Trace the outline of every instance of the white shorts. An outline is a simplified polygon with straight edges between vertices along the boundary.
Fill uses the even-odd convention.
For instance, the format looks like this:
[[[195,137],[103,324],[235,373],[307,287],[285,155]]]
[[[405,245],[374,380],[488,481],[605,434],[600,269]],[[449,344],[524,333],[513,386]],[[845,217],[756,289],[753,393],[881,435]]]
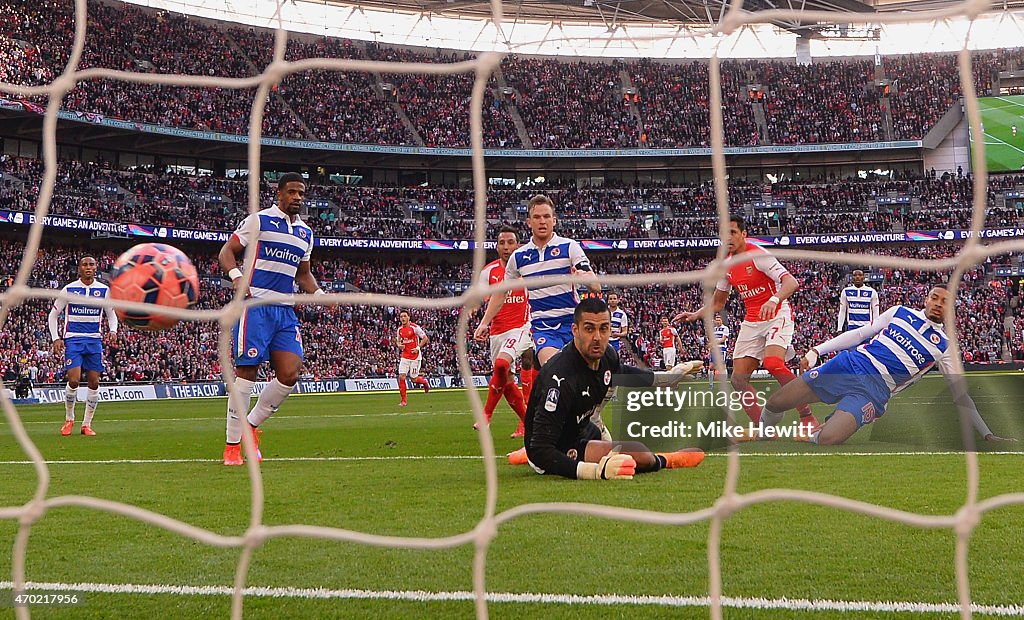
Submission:
[[[676,356],[677,352],[675,348],[663,348],[663,358],[666,371],[676,365]]]
[[[796,354],[791,345],[795,329],[794,321],[789,313],[784,314],[780,313],[773,319],[759,322],[743,321],[736,340],[732,356],[734,360],[744,357],[750,357],[763,361],[766,347],[771,346],[779,346],[786,350],[785,360],[790,359]]]
[[[398,374],[400,375],[406,375],[411,378],[419,377],[422,359],[422,355],[416,359],[409,359],[402,357],[400,360]]]
[[[492,365],[496,360],[499,354],[504,353],[511,357],[514,364],[521,356],[524,352],[533,348],[533,342],[529,325],[528,324],[519,328],[515,328],[499,334],[491,335],[489,340],[490,346],[490,353]]]

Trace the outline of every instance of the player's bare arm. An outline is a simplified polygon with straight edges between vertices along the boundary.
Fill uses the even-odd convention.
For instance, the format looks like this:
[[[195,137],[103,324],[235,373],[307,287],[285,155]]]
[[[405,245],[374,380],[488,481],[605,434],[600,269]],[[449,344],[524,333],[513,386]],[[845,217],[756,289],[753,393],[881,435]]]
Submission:
[[[319,286],[314,276],[312,275],[309,261],[304,261],[299,263],[295,279],[296,284],[298,285],[300,290],[306,293],[315,294],[319,291],[322,295],[323,292]]]
[[[218,261],[224,273],[231,279],[233,287],[237,288],[242,281],[242,273],[237,262],[237,257],[244,253],[245,249],[239,240],[235,235],[231,235],[219,251],[218,256]]]
[[[703,306],[692,312],[682,311],[672,317],[672,323],[684,322],[689,323],[700,319],[705,312],[705,307]],[[730,292],[716,289],[712,299],[711,314],[719,312],[724,309]]]
[[[481,342],[486,342],[489,334],[489,327],[491,323],[505,304],[507,296],[505,293],[495,296],[493,294],[488,302],[487,308],[479,325],[474,332],[474,340]],[[524,278],[516,278],[517,284],[522,283],[525,288]]]
[[[774,317],[777,313],[779,305],[796,292],[799,288],[799,283],[793,276],[787,273],[782,278],[780,287],[776,294],[767,300],[761,307],[759,315],[762,320],[766,320]]]

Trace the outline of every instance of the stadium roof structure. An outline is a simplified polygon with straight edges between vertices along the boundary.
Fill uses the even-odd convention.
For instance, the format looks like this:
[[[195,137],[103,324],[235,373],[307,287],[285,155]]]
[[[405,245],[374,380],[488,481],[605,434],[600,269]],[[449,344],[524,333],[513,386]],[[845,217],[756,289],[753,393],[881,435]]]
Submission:
[[[710,26],[718,22],[729,8],[730,0],[506,0],[503,5],[505,21],[580,22],[603,24],[610,29],[628,23],[694,26]],[[864,13],[867,22],[875,13],[914,12],[950,7],[959,3],[954,0],[744,0],[744,11],[755,12],[775,9]],[[412,12],[438,16],[486,19],[492,15],[492,5],[486,0],[325,0],[327,4]],[[826,27],[811,23],[774,21],[778,26],[806,36],[827,36]],[[1003,0],[993,3],[993,11],[1024,7],[1024,0]]]

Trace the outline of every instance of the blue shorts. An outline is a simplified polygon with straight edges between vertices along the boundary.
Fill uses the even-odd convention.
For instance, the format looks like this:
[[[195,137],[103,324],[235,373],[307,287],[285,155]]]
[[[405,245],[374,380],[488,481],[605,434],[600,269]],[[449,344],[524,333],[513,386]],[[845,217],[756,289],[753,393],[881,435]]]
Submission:
[[[544,348],[552,347],[560,350],[573,339],[571,327],[572,323],[572,316],[566,316],[558,319],[531,321],[532,336],[537,353]]]
[[[850,412],[856,419],[858,428],[883,415],[891,393],[883,378],[875,370],[862,354],[855,351],[843,351],[820,367],[804,373],[802,377],[811,389],[824,403],[836,405],[836,410]]]
[[[235,327],[233,337],[236,366],[256,366],[269,359],[271,351],[281,351],[293,353],[302,358],[304,354],[299,324],[293,306],[269,306],[250,307]]]
[[[94,371],[102,373],[103,369],[102,359],[103,349],[102,339],[96,338],[73,337],[65,339],[65,372],[77,367],[86,372]]]

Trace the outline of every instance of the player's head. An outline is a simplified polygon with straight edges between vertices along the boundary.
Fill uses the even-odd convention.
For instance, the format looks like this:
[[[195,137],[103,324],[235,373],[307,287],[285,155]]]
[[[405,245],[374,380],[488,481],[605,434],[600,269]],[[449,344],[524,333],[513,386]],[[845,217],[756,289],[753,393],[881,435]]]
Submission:
[[[739,215],[734,215],[730,217],[729,224],[728,251],[731,253],[741,252],[746,246],[746,227],[744,218]]]
[[[399,313],[399,317],[401,325],[405,326],[409,324],[411,320],[410,313],[404,310]]]
[[[498,233],[496,244],[499,259],[503,265],[505,264],[514,251],[519,247],[518,232],[513,226],[503,225]]]
[[[553,235],[556,218],[555,219],[554,205],[551,199],[545,195],[539,194],[530,199],[528,206],[528,225],[536,242],[546,243]]]
[[[717,327],[722,325],[723,323],[723,319],[721,315],[717,313],[714,317],[714,325]]]
[[[602,359],[608,346],[611,334],[611,319],[607,304],[601,299],[597,297],[591,297],[583,300],[577,305],[574,314],[572,329],[575,346],[585,360],[592,363]]]
[[[865,281],[865,275],[863,271],[858,269],[852,272],[852,280],[854,285],[858,287],[862,286]]]
[[[607,304],[610,310],[616,310],[618,307],[620,299],[618,293],[614,292],[610,292],[607,297]]]
[[[937,285],[930,290],[925,299],[924,305],[925,314],[928,319],[937,323],[942,323],[945,309],[949,301],[950,295],[949,291],[943,286]]]
[[[666,316],[662,316],[660,319],[660,323],[662,327],[668,327],[669,325],[669,318]]]
[[[297,216],[301,210],[305,195],[306,189],[305,181],[300,173],[284,173],[278,180],[277,191],[278,206],[281,211],[290,216]]]
[[[84,283],[89,284],[95,277],[97,270],[97,263],[96,259],[90,256],[83,256],[80,260],[78,266],[78,273],[79,277]]]

